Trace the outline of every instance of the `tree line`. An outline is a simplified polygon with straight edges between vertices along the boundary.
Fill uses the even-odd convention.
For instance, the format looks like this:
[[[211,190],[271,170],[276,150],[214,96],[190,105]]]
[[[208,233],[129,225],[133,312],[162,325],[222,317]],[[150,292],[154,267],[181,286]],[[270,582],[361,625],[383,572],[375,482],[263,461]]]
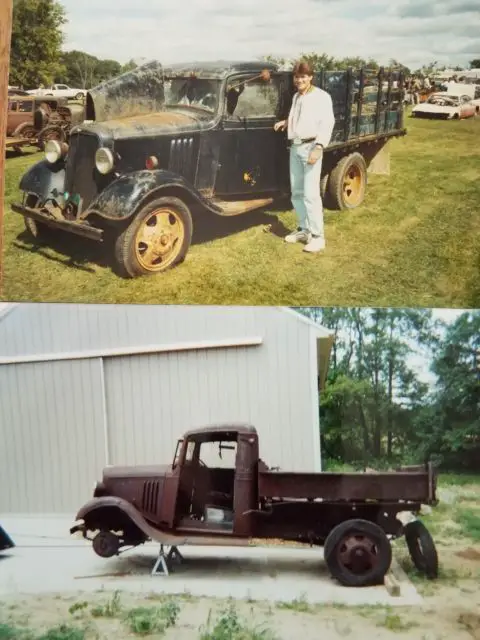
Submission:
[[[87,89],[136,66],[132,59],[125,66],[112,59],[100,59],[88,53],[76,50],[65,52],[61,49],[64,43],[63,27],[67,22],[66,12],[62,4],[56,0],[13,0],[13,17],[9,84],[26,88],[35,88],[42,84],[47,86],[53,83],[64,83],[75,87]],[[357,57],[336,58],[325,53],[309,53],[298,56],[310,61],[315,69],[323,68],[327,70],[365,67],[375,70],[380,66],[376,60]],[[413,72],[418,74],[429,75],[442,69],[436,62],[432,62]],[[393,69],[402,70],[409,76],[412,70],[397,60],[391,59],[387,66]],[[266,55],[266,59],[285,64],[287,60]],[[471,60],[470,68],[480,67],[480,60]]]
[[[334,339],[327,382],[320,401],[323,454],[332,461],[352,464],[359,467],[422,463],[430,460],[449,470],[480,470],[480,312],[464,312],[451,325],[435,319],[430,309],[302,308],[299,311],[333,331]],[[419,373],[417,362],[429,370],[430,383]]]

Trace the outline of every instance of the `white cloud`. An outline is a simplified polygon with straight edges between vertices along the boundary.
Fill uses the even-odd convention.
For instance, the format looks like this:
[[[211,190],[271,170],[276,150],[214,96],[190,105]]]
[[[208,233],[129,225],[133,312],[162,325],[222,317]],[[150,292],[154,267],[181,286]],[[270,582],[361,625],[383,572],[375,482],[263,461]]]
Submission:
[[[420,0],[392,3],[387,0],[311,0],[230,0],[179,0],[173,3],[162,0],[145,0],[141,4],[132,0],[61,0],[66,9],[69,21],[65,28],[65,49],[80,49],[102,58],[111,58],[123,63],[132,58],[156,58],[165,63],[212,59],[250,59],[269,54],[290,57],[313,51],[338,57],[351,56],[373,57],[383,64],[394,58],[414,67],[436,60],[447,65],[466,65],[473,56],[480,55],[480,39],[474,26],[480,16],[472,0]]]

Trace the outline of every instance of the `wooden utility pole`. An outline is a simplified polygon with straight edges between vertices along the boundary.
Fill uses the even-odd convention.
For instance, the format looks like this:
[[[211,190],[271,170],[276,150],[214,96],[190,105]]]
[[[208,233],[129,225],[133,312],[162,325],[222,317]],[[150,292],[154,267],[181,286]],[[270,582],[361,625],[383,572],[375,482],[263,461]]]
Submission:
[[[3,251],[5,200],[5,159],[8,92],[9,69],[12,23],[12,15],[13,7],[12,0],[1,0],[0,3],[0,294],[3,294]]]

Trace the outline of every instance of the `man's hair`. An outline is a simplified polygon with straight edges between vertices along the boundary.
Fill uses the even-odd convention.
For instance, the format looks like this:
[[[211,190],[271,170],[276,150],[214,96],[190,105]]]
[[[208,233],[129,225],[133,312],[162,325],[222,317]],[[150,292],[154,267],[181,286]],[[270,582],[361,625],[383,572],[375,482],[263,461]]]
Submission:
[[[313,76],[314,74],[312,67],[308,61],[300,60],[294,65],[293,70],[293,75],[296,76],[304,75]]]

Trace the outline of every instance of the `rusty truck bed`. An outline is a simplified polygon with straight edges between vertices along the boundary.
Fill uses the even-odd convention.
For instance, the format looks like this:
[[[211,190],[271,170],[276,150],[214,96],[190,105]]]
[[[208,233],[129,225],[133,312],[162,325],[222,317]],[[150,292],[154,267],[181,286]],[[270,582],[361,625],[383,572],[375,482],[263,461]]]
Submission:
[[[414,469],[388,472],[328,473],[302,473],[275,471],[259,471],[259,495],[263,498],[306,499],[320,499],[326,501],[393,501],[420,502],[424,504],[432,504],[436,503],[435,494],[435,478],[433,469],[430,465],[422,470]]]

